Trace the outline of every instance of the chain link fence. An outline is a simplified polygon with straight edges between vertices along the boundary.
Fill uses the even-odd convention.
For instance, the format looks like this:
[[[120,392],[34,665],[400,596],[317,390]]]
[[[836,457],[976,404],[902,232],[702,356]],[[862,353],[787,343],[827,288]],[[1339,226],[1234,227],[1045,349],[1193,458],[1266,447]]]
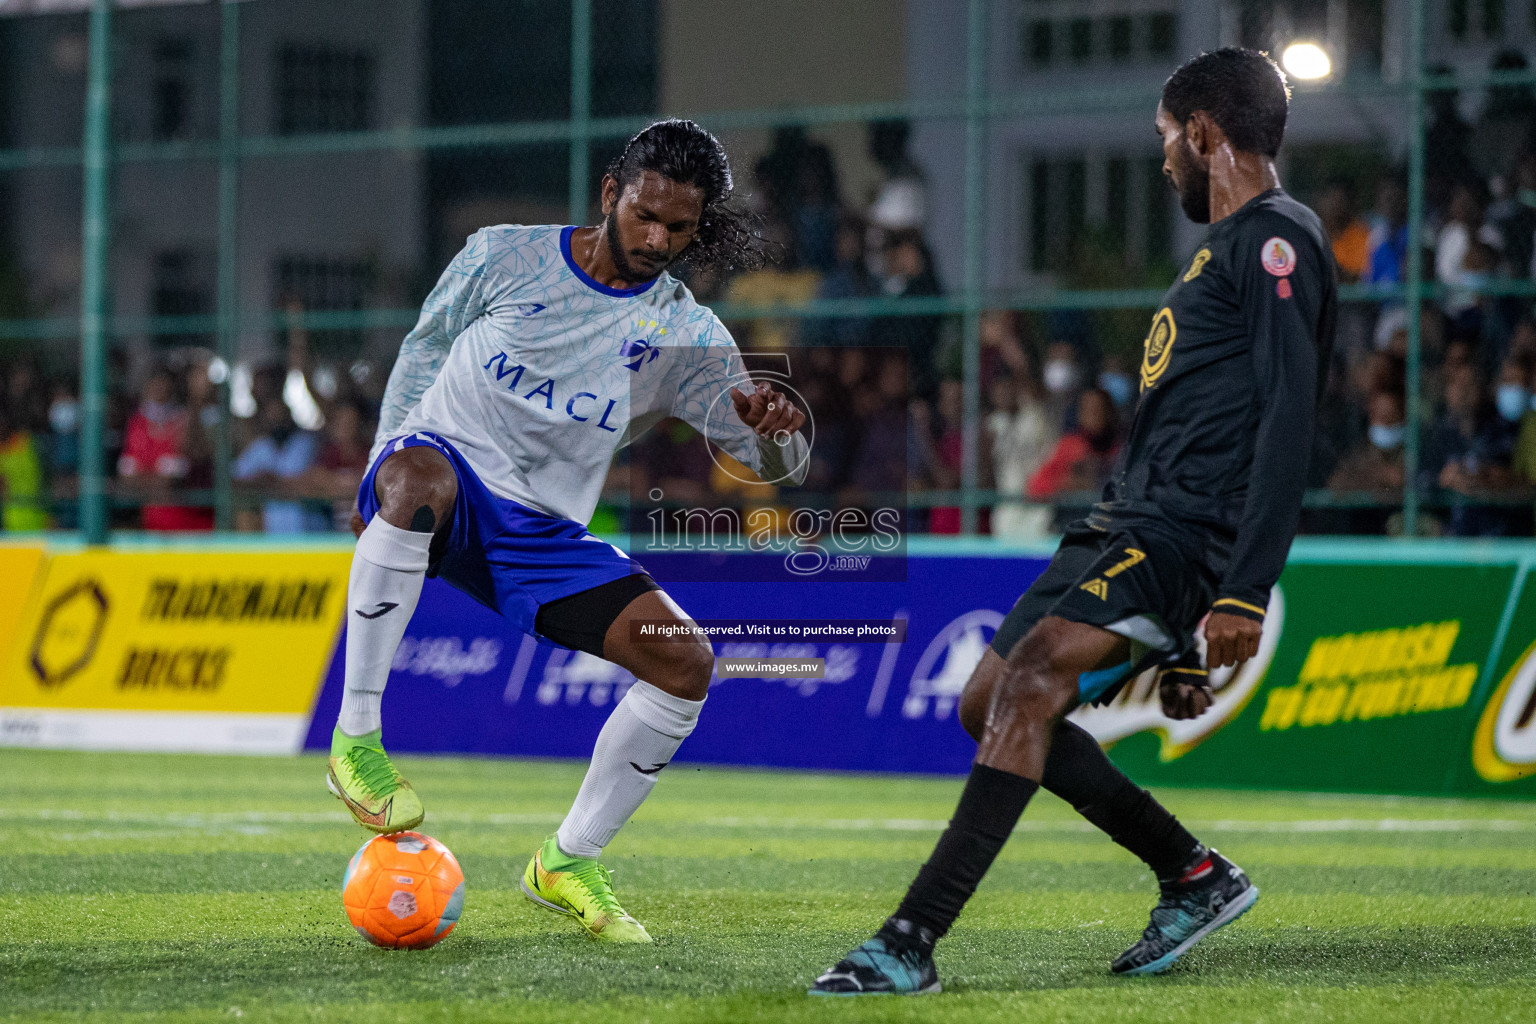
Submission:
[[[472,231],[491,223],[595,223],[601,174],[628,137],[658,116],[693,116],[722,139],[732,157],[739,199],[756,212],[780,259],[766,270],[726,276],[682,273],[749,353],[783,353],[830,428],[812,479],[829,504],[859,488],[900,486],[916,531],[1043,537],[1094,500],[1128,421],[1150,313],[1200,239],[1166,186],[1152,121],[1163,79],[1185,57],[1216,46],[1315,43],[1333,60],[1331,75],[1296,86],[1281,179],[1325,218],[1345,280],[1337,354],[1321,414],[1303,528],[1312,532],[1530,536],[1536,460],[1536,330],[1530,319],[1536,231],[1536,119],[1528,61],[1536,25],[1517,5],[1337,0],[1212,4],[1181,0],[922,0],[724,5],[695,0],[330,0],[178,3],[0,0],[0,437],[6,529],[189,529],[344,530],[394,352],[440,270]],[[620,460],[595,527],[618,529],[629,497],[698,463],[700,438],[667,425]],[[860,468],[891,462],[880,484]]]

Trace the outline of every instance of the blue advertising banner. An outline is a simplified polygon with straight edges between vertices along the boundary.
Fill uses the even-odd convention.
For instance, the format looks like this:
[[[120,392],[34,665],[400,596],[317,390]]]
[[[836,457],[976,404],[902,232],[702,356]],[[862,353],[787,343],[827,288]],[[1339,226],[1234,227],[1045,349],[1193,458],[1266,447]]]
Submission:
[[[975,747],[956,722],[956,704],[962,687],[1008,609],[1047,564],[1046,558],[1003,556],[909,558],[905,583],[743,582],[733,572],[725,582],[666,582],[666,589],[695,620],[906,620],[906,641],[899,643],[715,641],[717,657],[824,658],[824,678],[717,679],[697,729],[680,751],[678,760],[813,769],[956,773],[966,771]],[[634,677],[602,659],[538,643],[458,591],[430,580],[393,665],[382,716],[391,751],[587,758],[600,728]],[[342,643],[329,667],[305,745],[325,750],[342,696]],[[662,580],[667,576],[667,554],[649,551],[643,561]],[[776,556],[732,555],[734,560]]]

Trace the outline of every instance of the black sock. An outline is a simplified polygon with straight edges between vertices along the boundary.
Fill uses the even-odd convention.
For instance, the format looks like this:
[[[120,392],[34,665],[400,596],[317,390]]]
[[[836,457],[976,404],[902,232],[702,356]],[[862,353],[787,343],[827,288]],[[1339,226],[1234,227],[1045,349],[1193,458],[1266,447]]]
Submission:
[[[947,932],[1012,832],[1031,797],[1040,787],[1034,780],[974,763],[954,817],[891,920],[930,930],[935,941]]]
[[[1190,865],[1196,851],[1204,848],[1182,825],[1145,790],[1135,784],[1115,766],[1092,736],[1074,723],[1062,722],[1056,729],[1043,774],[1042,788],[1068,801],[1084,817],[1150,866],[1159,879],[1178,878]]]
[[[1210,884],[1222,858],[1202,844],[1197,844],[1195,851],[1187,862],[1170,876],[1159,876],[1160,887],[1167,891],[1186,891],[1199,888]]]
[[[912,921],[894,915],[882,925],[876,934],[886,940],[888,946],[896,950],[907,949],[916,950],[926,955],[931,955],[938,938],[929,928],[921,926]]]

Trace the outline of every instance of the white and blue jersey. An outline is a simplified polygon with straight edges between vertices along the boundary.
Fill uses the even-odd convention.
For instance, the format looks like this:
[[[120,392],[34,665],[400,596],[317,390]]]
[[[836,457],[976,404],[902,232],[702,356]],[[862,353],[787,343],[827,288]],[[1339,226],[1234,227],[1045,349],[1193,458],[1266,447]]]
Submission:
[[[432,575],[440,576],[534,635],[538,606],[643,570],[623,552],[586,531],[615,451],[667,416],[679,417],[759,474],[763,461],[754,432],[741,422],[726,391],[749,383],[735,342],[710,310],[699,305],[683,285],[664,272],[648,284],[626,289],[607,288],[582,272],[570,252],[571,227],[503,225],[477,231],[443,274],[402,346],[390,377],[368,472],[359,489],[358,508],[366,522],[378,512],[375,477],[385,457],[407,447],[432,446],[448,457],[459,483],[452,527],[434,543]]]
[[[725,391],[747,379],[737,346],[714,313],[697,303],[686,287],[664,272],[650,283],[627,289],[609,288],[586,276],[570,254],[571,227],[506,225],[479,230],[448,268],[427,301],[392,375],[374,454],[391,438],[420,430],[449,440],[492,493],[585,525],[590,520],[615,451],[667,416],[681,418],[752,470],[762,470],[755,433],[741,422]],[[438,369],[418,351],[409,359],[407,349],[446,351]],[[431,375],[411,402],[411,373]]]

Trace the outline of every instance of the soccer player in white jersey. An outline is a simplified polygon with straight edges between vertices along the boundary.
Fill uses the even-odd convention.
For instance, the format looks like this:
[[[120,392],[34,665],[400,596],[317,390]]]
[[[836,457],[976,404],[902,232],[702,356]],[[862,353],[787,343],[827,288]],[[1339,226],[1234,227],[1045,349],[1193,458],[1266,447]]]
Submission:
[[[369,469],[360,486],[354,529],[360,533],[350,573],[344,697],[332,744],[328,785],[363,826],[383,834],[412,828],[424,819],[423,805],[382,749],[380,707],[390,666],[428,575],[438,576],[498,612],[524,633],[619,664],[638,678],[600,731],[588,770],[567,818],[532,857],[521,884],[530,900],[576,918],[592,936],[614,942],[650,942],[646,929],[620,907],[599,854],[647,796],[700,715],[714,667],[708,641],[636,642],[629,626],[634,620],[692,622],[629,556],[586,530],[614,452],[666,416],[680,417],[768,482],[802,483],[810,453],[799,429],[805,414],[766,384],[750,382],[729,332],[665,268],[681,257],[695,266],[750,266],[762,260],[753,234],[732,206],[730,166],[718,139],[688,120],[655,123],[632,139],[602,181],[603,222],[595,227],[499,226],[479,230],[446,269],[401,348],[387,386]]]

